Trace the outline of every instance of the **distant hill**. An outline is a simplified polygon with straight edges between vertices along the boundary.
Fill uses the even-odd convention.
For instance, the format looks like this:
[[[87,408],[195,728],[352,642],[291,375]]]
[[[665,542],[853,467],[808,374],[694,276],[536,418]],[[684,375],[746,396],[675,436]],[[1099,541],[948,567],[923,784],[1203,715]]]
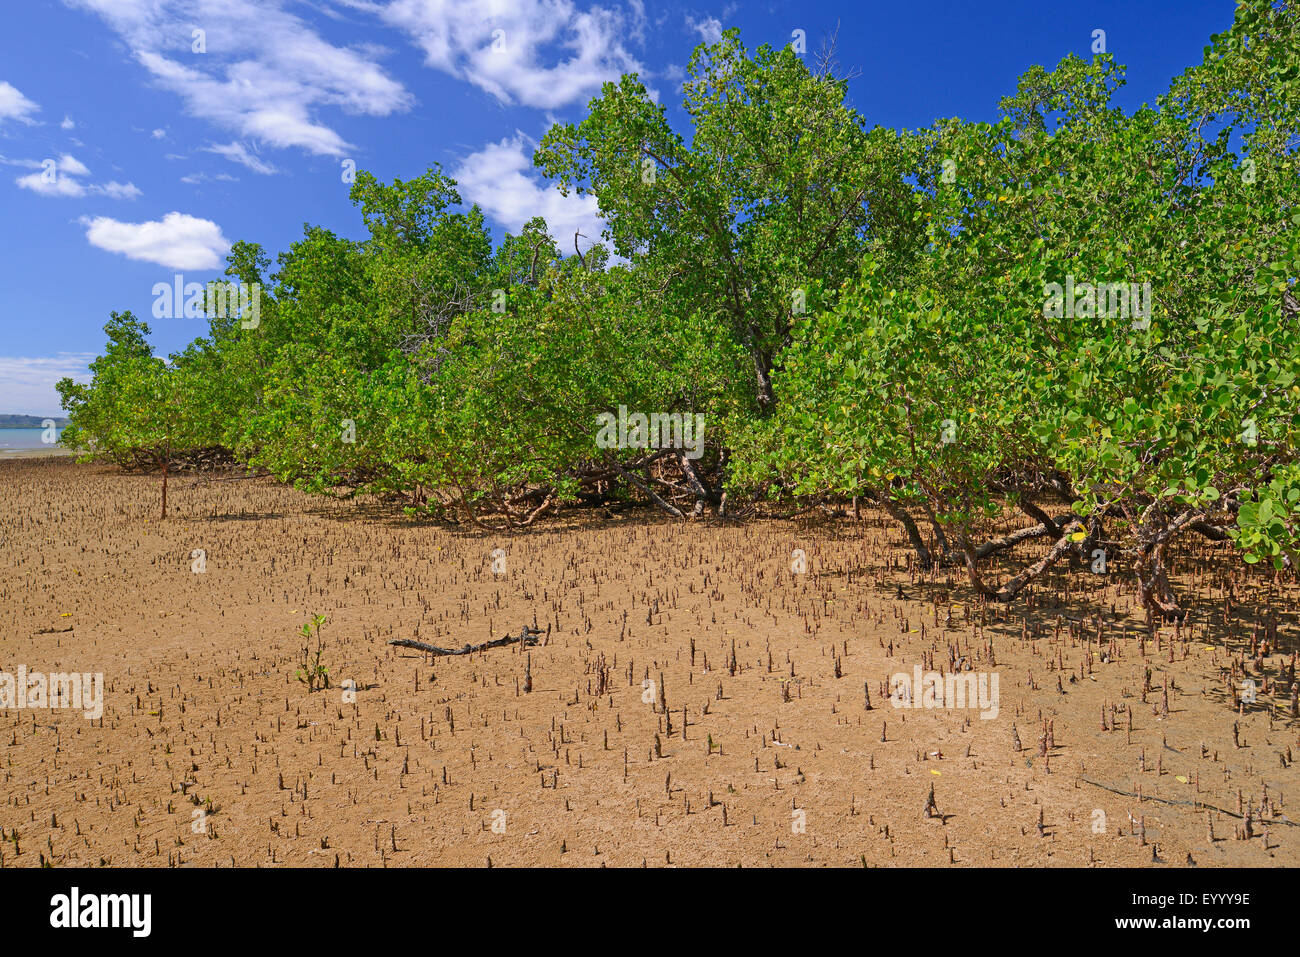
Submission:
[[[65,417],[24,415],[20,414],[0,414],[0,428],[42,428],[46,419],[53,419],[58,428],[64,428],[70,421]]]

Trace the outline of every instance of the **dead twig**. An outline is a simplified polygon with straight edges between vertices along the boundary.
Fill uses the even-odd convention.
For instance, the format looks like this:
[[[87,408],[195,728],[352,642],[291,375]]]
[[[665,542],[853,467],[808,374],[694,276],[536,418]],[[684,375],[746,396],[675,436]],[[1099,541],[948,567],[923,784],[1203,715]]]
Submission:
[[[512,644],[519,644],[527,646],[537,644],[543,632],[537,627],[524,626],[519,635],[510,635],[475,645],[467,644],[458,649],[444,648],[410,639],[391,639],[388,645],[413,648],[437,656],[456,656],[465,655],[495,647],[499,647]]]

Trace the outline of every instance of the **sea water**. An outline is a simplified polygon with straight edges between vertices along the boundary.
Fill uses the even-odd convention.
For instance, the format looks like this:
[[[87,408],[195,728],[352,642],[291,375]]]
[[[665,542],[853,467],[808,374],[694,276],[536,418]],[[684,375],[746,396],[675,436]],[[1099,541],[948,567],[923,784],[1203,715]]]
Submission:
[[[48,449],[54,452],[58,447],[41,441],[46,432],[42,427],[35,428],[0,428],[0,450],[11,449]],[[57,429],[57,433],[61,434],[62,429]]]

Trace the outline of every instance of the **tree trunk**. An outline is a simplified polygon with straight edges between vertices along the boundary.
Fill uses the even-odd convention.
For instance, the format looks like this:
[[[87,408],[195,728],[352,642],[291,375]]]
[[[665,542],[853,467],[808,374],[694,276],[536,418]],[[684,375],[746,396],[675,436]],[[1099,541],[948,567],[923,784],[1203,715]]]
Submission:
[[[1019,504],[1020,509],[1034,521],[1043,524],[1050,534],[1059,538],[1061,533],[1056,521],[1052,519],[1049,515],[1023,495]]]
[[[934,567],[935,561],[934,557],[925,543],[914,520],[903,507],[891,499],[887,493],[883,493],[875,497],[882,508],[892,517],[902,525],[910,543],[915,551],[923,567],[928,569]]]
[[[679,463],[686,480],[696,497],[696,501],[692,517],[699,517],[709,504],[716,504],[716,496],[699,475],[684,449],[679,455]]]
[[[1179,606],[1169,583],[1164,559],[1167,542],[1161,542],[1140,551],[1135,570],[1138,588],[1138,598],[1149,612],[1169,621],[1181,621],[1187,612]]]
[[[162,464],[162,489],[161,518],[165,521],[167,513],[167,496],[169,463],[170,459],[170,445],[168,444],[167,451]]]
[[[1181,621],[1187,613],[1179,607],[1169,582],[1165,559],[1166,549],[1172,539],[1204,517],[1204,513],[1192,509],[1171,520],[1153,503],[1134,524],[1141,543],[1135,565],[1138,598],[1150,614],[1171,621]]]
[[[936,562],[948,562],[951,558],[951,550],[945,533],[934,510],[928,502],[924,502],[923,506],[934,535],[934,542],[937,555]]]
[[[759,350],[754,350],[752,354],[756,374],[757,398],[761,413],[764,417],[774,411],[776,404],[776,399],[771,380],[771,361]]]

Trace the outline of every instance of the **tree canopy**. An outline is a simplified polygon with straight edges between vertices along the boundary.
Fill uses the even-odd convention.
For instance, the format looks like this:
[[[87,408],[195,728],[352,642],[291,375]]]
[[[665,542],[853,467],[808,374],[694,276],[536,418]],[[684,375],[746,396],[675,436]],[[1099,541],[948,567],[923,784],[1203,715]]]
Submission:
[[[495,245],[482,214],[439,168],[387,185],[360,171],[351,192],[367,236],[353,241],[313,225],[273,263],[256,243],[236,243],[226,275],[261,291],[257,323],[210,315],[208,333],[166,362],[152,354],[144,322],[113,312],[90,385],[59,384],[71,422],[61,441],[127,467],[150,467],[211,449],[317,493],[382,495],[419,514],[515,528],[568,504],[613,508],[644,502],[677,516],[735,512],[744,503],[871,499],[901,522],[923,564],[959,564],[981,596],[1007,601],[1060,558],[1088,561],[1105,542],[1128,557],[1151,613],[1182,615],[1168,578],[1169,546],[1184,533],[1232,541],[1244,561],[1294,569],[1300,558],[1300,303],[1295,285],[1300,272],[1300,11],[1293,2],[1250,1],[1157,102],[1127,113],[1113,103],[1125,73],[1107,54],[1026,71],[992,123],[949,118],[917,131],[870,127],[848,102],[848,81],[784,48],[747,50],[734,30],[693,52],[682,94],[690,130],[678,132],[635,74],[605,85],[580,122],[553,126],[533,158],[560,189],[595,197],[607,231],[587,252],[536,217]],[[991,581],[987,558],[1038,538],[1050,546],[1003,582]],[[983,541],[990,518],[1012,506],[1032,523],[1017,533]],[[600,424],[619,416],[618,442],[602,441]],[[682,430],[699,419],[702,441],[688,449]]]

